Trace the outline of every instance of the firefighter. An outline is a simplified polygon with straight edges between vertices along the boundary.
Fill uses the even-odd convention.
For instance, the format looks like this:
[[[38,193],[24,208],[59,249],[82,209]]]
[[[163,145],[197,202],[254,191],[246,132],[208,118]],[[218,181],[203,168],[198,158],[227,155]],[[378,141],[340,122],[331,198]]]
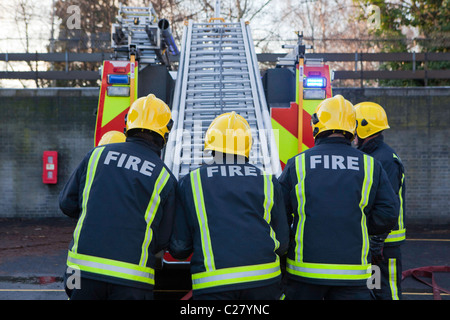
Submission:
[[[70,177],[59,196],[59,204],[63,213],[78,220],[69,249],[67,261],[66,285],[71,300],[110,299],[153,299],[155,254],[168,246],[172,229],[175,211],[176,187],[176,179],[160,159],[161,150],[165,144],[172,125],[170,108],[162,101],[151,94],[135,101],[131,106],[127,115],[126,126],[126,142],[109,144],[96,147],[87,154]]]
[[[126,137],[124,133],[119,131],[113,130],[106,132],[101,138],[98,144],[99,146],[102,145],[113,143],[117,143],[124,142],[126,141]]]
[[[378,249],[375,254],[376,256],[373,262],[380,268],[381,276],[381,288],[373,290],[375,297],[382,300],[400,300],[402,295],[401,286],[402,274],[401,251],[400,246],[405,240],[406,231],[404,219],[405,209],[405,172],[404,167],[400,158],[397,154],[389,145],[384,142],[383,131],[390,128],[385,110],[378,104],[371,102],[363,102],[355,105],[357,124],[355,143],[358,149],[366,153],[379,160],[387,174],[392,187],[399,201],[399,216],[398,221],[394,229],[389,233],[371,239],[371,245]]]
[[[170,247],[171,254],[177,259],[186,259],[193,252],[190,264],[192,281],[193,299],[199,300],[240,299],[278,299],[282,296],[280,262],[280,255],[286,252],[289,243],[287,219],[281,189],[275,177],[266,173],[249,163],[249,157],[252,141],[250,126],[242,116],[233,112],[220,115],[210,125],[205,136],[204,150],[213,154],[213,160],[179,179],[179,203],[177,207],[174,231]]]
[[[398,211],[394,193],[385,172],[378,161],[351,146],[356,124],[356,117],[353,105],[340,95],[321,101],[311,119],[315,146],[290,159],[286,165],[279,179],[283,191],[288,212],[293,213],[291,228],[292,239],[289,248],[287,258],[285,293],[287,300],[302,299],[322,299],[333,300],[356,299],[372,299],[368,284],[371,280],[371,258],[369,248],[369,235],[382,234],[392,229],[397,220]]]

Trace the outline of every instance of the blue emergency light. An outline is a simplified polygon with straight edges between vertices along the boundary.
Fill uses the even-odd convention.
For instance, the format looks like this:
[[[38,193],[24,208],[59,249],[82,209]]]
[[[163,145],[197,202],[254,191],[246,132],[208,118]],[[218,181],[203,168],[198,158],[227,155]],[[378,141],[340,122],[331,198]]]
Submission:
[[[124,75],[108,74],[108,84],[129,84],[129,77],[128,75]]]
[[[320,77],[306,77],[308,78],[304,78],[304,87],[307,88],[325,88],[326,86],[326,78]]]

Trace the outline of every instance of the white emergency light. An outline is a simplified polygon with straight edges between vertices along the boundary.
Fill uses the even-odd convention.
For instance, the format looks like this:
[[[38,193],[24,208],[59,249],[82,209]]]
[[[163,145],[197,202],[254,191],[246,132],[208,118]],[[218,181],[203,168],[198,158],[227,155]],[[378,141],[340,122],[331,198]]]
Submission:
[[[306,100],[322,100],[326,98],[326,90],[324,89],[305,89],[307,90],[303,90],[303,99]]]
[[[125,97],[129,97],[130,95],[130,88],[125,86],[108,86],[107,89],[107,94],[108,96]]]

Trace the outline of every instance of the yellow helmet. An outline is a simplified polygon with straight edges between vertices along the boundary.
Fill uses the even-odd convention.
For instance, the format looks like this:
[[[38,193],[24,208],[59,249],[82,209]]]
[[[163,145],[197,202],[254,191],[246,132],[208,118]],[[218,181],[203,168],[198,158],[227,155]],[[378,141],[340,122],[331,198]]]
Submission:
[[[364,139],[374,134],[386,129],[390,128],[385,110],[378,104],[373,102],[363,102],[355,105],[356,117],[358,125],[356,131],[359,138]]]
[[[112,131],[106,132],[101,138],[98,144],[100,147],[100,145],[104,145],[112,143],[116,143],[125,142],[126,138],[125,134],[121,132],[113,130]]]
[[[234,112],[221,114],[213,120],[208,129],[205,136],[205,150],[212,150],[224,153],[239,155],[249,158],[250,151],[252,144],[252,138],[251,129],[247,121],[240,115],[233,111]]]
[[[350,133],[354,137],[356,126],[356,117],[355,110],[351,102],[347,100],[341,95],[337,95],[335,96],[324,100],[318,105],[311,119],[311,123],[314,139],[320,133],[327,131],[344,131]]]
[[[162,136],[165,142],[167,142],[167,138],[173,124],[173,120],[171,118],[171,111],[167,104],[153,94],[149,94],[148,96],[139,98],[131,105],[127,115],[125,132],[128,133],[129,130],[134,129],[146,129],[157,133]]]

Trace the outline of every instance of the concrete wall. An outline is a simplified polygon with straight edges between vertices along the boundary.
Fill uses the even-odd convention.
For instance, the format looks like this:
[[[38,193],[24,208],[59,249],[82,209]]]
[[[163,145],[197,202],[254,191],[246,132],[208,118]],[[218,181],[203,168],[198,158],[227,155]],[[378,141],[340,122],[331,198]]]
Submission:
[[[98,89],[81,90],[77,89],[25,89],[21,90],[9,89],[0,89],[0,135],[2,152],[0,154],[0,200],[1,206],[0,217],[51,217],[60,215],[57,199],[60,190],[72,171],[94,144],[95,118],[94,113],[97,109]],[[58,183],[54,185],[47,185],[42,183],[42,157],[45,150],[58,150]]]
[[[60,216],[57,201],[58,194],[70,174],[85,154],[93,147],[98,93],[98,88],[78,89],[59,89],[0,89],[0,114],[1,120],[0,135],[2,150],[0,154],[0,202],[2,206],[0,217],[49,217]],[[384,106],[387,112],[391,128],[385,134],[386,140],[399,154],[405,164],[407,176],[407,222],[411,224],[424,224],[433,225],[450,223],[449,197],[450,185],[449,150],[450,88],[334,88],[333,94],[341,94],[354,103],[367,100],[377,102]],[[43,185],[42,180],[42,154],[44,150],[57,150],[59,154],[59,172],[57,185]]]

